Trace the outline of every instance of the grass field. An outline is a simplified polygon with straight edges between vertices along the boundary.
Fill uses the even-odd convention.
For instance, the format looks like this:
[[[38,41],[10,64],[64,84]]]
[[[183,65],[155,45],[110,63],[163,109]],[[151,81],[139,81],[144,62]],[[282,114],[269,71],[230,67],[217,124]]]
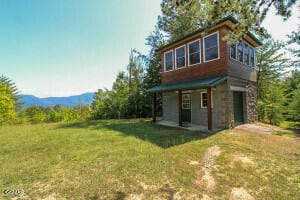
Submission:
[[[146,199],[234,199],[233,188],[242,188],[251,196],[244,199],[300,199],[300,137],[295,134],[270,135],[237,130],[227,130],[212,135],[152,125],[148,120],[108,120],[106,121],[90,121],[74,123],[65,123],[4,126],[0,127],[0,199]],[[205,160],[207,149],[213,146],[218,146],[220,153],[212,159]],[[4,194],[4,191],[19,189],[24,191],[23,195]],[[208,175],[205,170],[206,162],[210,162]],[[207,187],[207,183],[211,178],[214,183],[211,187]]]

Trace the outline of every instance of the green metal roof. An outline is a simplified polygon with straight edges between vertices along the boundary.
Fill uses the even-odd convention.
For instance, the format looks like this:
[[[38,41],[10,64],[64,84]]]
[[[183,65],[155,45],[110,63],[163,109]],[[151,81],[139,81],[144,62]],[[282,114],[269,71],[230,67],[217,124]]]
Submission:
[[[166,48],[185,39],[190,37],[196,34],[203,32],[206,29],[202,28],[200,29],[199,29],[178,39],[157,49],[156,51],[161,51],[161,50]],[[235,24],[239,23],[237,22],[239,21],[232,16],[230,15],[222,19],[214,25],[222,24],[220,23],[222,23],[228,20]],[[260,45],[262,45],[262,43],[250,32],[246,33],[248,34],[251,39],[252,39]]]
[[[177,90],[181,90],[196,89],[213,87],[226,80],[227,80],[227,76],[220,76],[216,77],[211,77],[196,79],[188,81],[180,82],[172,84],[162,84],[158,86],[148,89],[147,91],[152,93],[157,92],[172,91]]]

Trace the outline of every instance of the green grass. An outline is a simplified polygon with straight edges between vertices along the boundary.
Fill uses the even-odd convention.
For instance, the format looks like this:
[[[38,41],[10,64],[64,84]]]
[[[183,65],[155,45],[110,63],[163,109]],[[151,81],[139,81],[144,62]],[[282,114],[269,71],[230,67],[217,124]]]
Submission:
[[[0,127],[0,199],[10,199],[13,195],[4,195],[2,191],[9,189],[22,189],[26,193],[20,198],[27,199],[33,199],[54,197],[58,199],[131,199],[139,196],[145,199],[170,199],[174,197],[185,199],[201,198],[204,193],[215,199],[228,199],[232,187],[244,187],[255,199],[299,199],[300,185],[299,167],[300,163],[300,143],[298,137],[283,137],[275,135],[264,135],[245,132],[233,133],[229,130],[214,134],[207,134],[153,125],[147,120],[105,120],[101,121],[90,121],[74,123],[65,123],[5,126]],[[217,144],[221,150],[221,154],[216,161],[216,168],[212,171],[217,183],[215,190],[207,191],[194,182],[200,174],[203,164],[203,156],[207,148]],[[233,162],[232,155],[241,154],[250,158],[255,162],[255,166],[245,166],[242,162]],[[199,161],[199,165],[188,165],[191,160]]]

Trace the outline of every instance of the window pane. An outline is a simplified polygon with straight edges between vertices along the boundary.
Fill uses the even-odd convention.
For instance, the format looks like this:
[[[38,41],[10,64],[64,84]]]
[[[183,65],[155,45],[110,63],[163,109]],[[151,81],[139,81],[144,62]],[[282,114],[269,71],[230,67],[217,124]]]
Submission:
[[[255,59],[254,61],[255,58],[254,53],[254,49],[250,47],[250,66],[253,67],[255,66]]]
[[[191,42],[188,46],[189,50],[189,65],[192,65],[200,63],[200,41],[196,41],[192,43]]]
[[[189,57],[190,60],[189,63],[191,65],[195,64],[200,63],[200,53],[198,52],[199,53],[190,54]]]
[[[213,47],[215,48],[206,49],[205,54],[205,59],[206,61],[218,58],[218,47]]]
[[[208,48],[212,47],[217,45],[217,34],[212,34],[214,35],[211,35],[205,38],[205,47]]]
[[[194,53],[199,52],[200,48],[200,46],[199,41],[195,41],[195,42],[189,44],[189,52],[190,54]]]
[[[205,61],[208,61],[213,59],[217,59],[219,57],[218,46],[218,41],[217,32],[216,34],[209,36],[204,39],[205,53]]]
[[[182,58],[178,58],[176,62],[177,62],[176,65],[177,68],[180,68],[185,66],[185,57],[180,57]]]
[[[172,70],[173,68],[173,52],[169,52],[165,54],[165,70],[168,71]]]
[[[230,50],[230,54],[231,58],[236,59],[236,44],[232,45],[231,44]]]
[[[240,40],[237,46],[237,48],[238,60],[241,62],[243,62],[243,42]]]
[[[181,48],[176,49],[176,57],[179,58],[177,57],[181,57],[185,56],[185,47],[181,47]]]
[[[207,107],[207,93],[201,93],[202,97],[201,99],[202,101],[202,107]]]
[[[249,65],[249,48],[248,44],[245,44],[244,49],[244,63],[248,65]]]
[[[181,48],[176,49],[176,67],[179,68],[184,67],[185,65],[185,47],[181,47]]]

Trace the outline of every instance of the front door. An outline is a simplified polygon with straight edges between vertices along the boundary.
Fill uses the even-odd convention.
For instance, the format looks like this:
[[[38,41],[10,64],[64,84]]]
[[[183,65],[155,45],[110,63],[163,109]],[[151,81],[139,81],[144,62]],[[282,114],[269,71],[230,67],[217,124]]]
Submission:
[[[239,124],[244,123],[244,117],[243,100],[243,93],[241,92],[233,92],[234,108],[234,120],[235,124]]]
[[[191,98],[190,94],[182,94],[182,122],[185,123],[191,123]]]

